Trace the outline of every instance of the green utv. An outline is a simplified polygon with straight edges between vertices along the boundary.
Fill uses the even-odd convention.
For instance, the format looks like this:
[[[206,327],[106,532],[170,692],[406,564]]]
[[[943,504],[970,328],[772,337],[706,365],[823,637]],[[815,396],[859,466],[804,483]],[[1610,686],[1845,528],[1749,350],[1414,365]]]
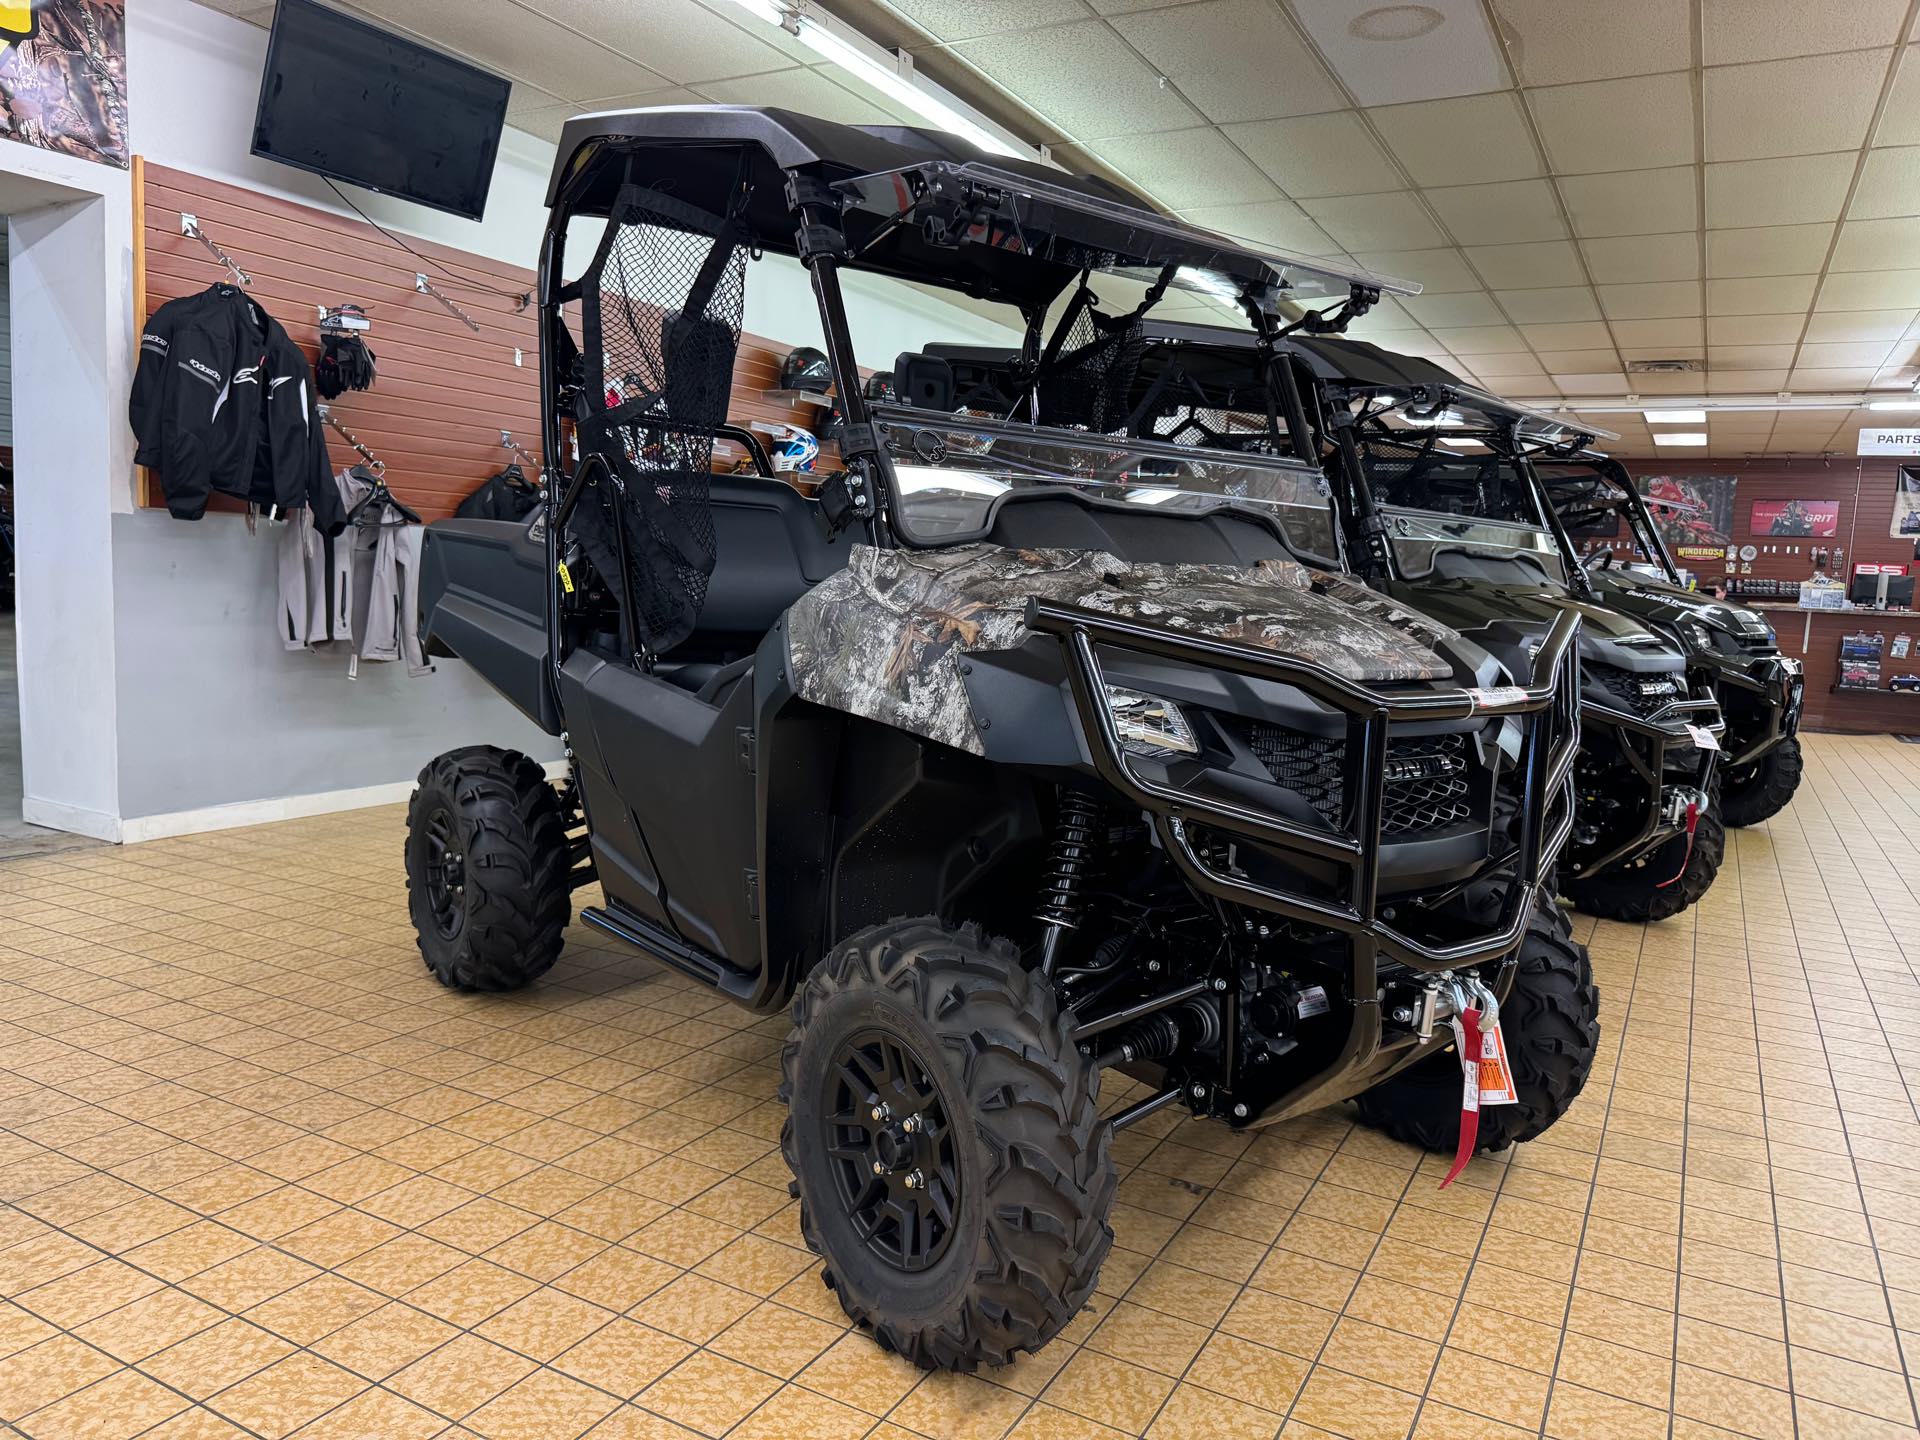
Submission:
[[[1774,629],[1759,612],[1702,595],[1686,586],[1645,500],[1622,466],[1603,455],[1588,452],[1541,460],[1536,466],[1548,499],[1568,534],[1625,521],[1629,539],[1646,558],[1645,564],[1624,565],[1610,548],[1582,557],[1587,582],[1598,601],[1667,636],[1686,653],[1696,689],[1708,689],[1716,696],[1726,723],[1720,767],[1723,821],[1734,827],[1752,826],[1780,812],[1793,797],[1803,773],[1798,731],[1804,698],[1803,663],[1780,653]]]
[[[1430,363],[1326,335],[1326,319],[1312,313],[1272,340],[1206,325],[1148,321],[1129,409],[1135,432],[1198,445],[1238,446],[1258,427],[1283,423],[1298,458],[1323,467],[1339,519],[1331,563],[1357,574],[1380,593],[1475,641],[1519,671],[1563,616],[1580,615],[1582,745],[1576,769],[1577,818],[1558,870],[1561,892],[1593,914],[1626,921],[1658,920],[1681,912],[1708,890],[1720,866],[1725,836],[1715,800],[1717,749],[1724,725],[1710,686],[1689,680],[1687,652],[1599,597],[1545,496],[1534,458],[1581,451],[1585,441],[1557,419],[1499,400]],[[953,359],[987,378],[1009,362],[1005,352],[954,350]],[[1317,758],[1309,742],[1289,741],[1289,761],[1305,766]]]
[[[1044,1345],[1087,1301],[1112,1240],[1113,1135],[1167,1107],[1238,1128],[1264,1125],[1356,1096],[1435,1146],[1455,1143],[1463,1092],[1449,1027],[1499,1002],[1518,1102],[1487,1111],[1478,1143],[1492,1149],[1541,1133],[1582,1087],[1597,1046],[1597,994],[1549,882],[1574,821],[1579,615],[1564,608],[1509,660],[1345,578],[1321,469],[1298,453],[1292,396],[1267,388],[1244,430],[1143,436],[1133,418],[1146,315],[1178,283],[1234,297],[1259,343],[1275,341],[1283,299],[1328,292],[1358,313],[1390,283],[1272,254],[1167,219],[1104,183],[986,156],[940,133],[833,125],[776,109],[694,106],[580,117],[562,132],[539,279],[546,495],[527,522],[444,521],[428,529],[422,597],[429,648],[460,657],[565,747],[571,777],[557,789],[528,757],[481,746],[430,763],[411,802],[406,857],[412,913],[427,966],[456,989],[510,990],[557,964],[573,888],[596,879],[605,899],[580,918],[745,1007],[791,1014],[780,1087],[801,1226],[848,1314],[921,1366],[967,1369]],[[763,253],[806,265],[837,392],[840,468],[803,494],[728,415],[747,273]],[[841,281],[897,283],[902,318],[925,288],[1001,314],[1026,344],[984,385],[933,351],[861,353]],[[869,403],[861,360],[889,376],[893,403]],[[713,473],[718,442],[744,454],[747,473]],[[1114,1072],[1148,1087],[1140,1098],[1110,1093]],[[1135,275],[1126,309],[1096,297]]]

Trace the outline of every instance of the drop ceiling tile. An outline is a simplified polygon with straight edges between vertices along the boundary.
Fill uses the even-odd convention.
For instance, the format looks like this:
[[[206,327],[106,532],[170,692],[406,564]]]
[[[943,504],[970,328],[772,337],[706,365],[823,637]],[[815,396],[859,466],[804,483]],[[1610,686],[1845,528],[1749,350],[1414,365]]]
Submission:
[[[1586,284],[1586,278],[1574,247],[1567,241],[1547,241],[1508,245],[1476,246],[1466,252],[1474,267],[1490,286],[1500,289],[1525,289]]]
[[[1712,229],[1816,223],[1838,219],[1852,177],[1853,154],[1807,156],[1708,164],[1705,171],[1706,223]]]
[[[1823,342],[1802,344],[1796,363],[1802,367],[1870,367],[1877,370],[1887,363],[1892,353],[1894,341],[1865,341],[1861,342]]]
[[[1538,351],[1605,348],[1613,345],[1612,335],[1605,323],[1597,321],[1558,323],[1521,323],[1520,329],[1527,342]]]
[[[1646,169],[1691,164],[1696,160],[1692,86],[1688,75],[1684,72],[1538,89],[1527,92],[1527,101],[1556,174]]]
[[[625,55],[680,85],[787,69],[811,54],[777,26],[754,20],[732,5],[724,7],[731,15],[688,3],[635,6],[619,0],[526,0],[528,6],[602,45]]]
[[[1707,335],[1710,345],[1797,344],[1806,322],[1805,312],[1785,314],[1712,315],[1707,318]]]
[[[1701,378],[1698,374],[1680,373],[1646,373],[1634,374],[1631,378],[1634,392],[1643,395],[1698,395],[1701,389]],[[1621,428],[1617,425],[1608,428]]]
[[[531,108],[516,115],[510,114],[507,121],[510,126],[557,145],[567,121],[581,110],[577,103],[564,102],[558,105]]]
[[[1282,199],[1253,204],[1229,205],[1214,204],[1183,209],[1177,212],[1192,223],[1229,235],[1305,255],[1326,255],[1338,248],[1335,242],[1293,202]]]
[[[1479,0],[1434,0],[1422,6],[1375,6],[1356,0],[1294,0],[1293,10],[1320,51],[1362,105],[1380,105],[1482,93],[1506,88],[1510,74]],[[1396,22],[1410,22],[1410,32],[1397,39]]]
[[[1703,91],[1706,159],[1724,161],[1841,151],[1863,143],[1883,85],[1891,50],[1842,53],[1706,70]]]
[[[1435,294],[1481,289],[1482,283],[1456,248],[1446,247],[1436,249],[1365,251],[1355,255],[1360,263],[1376,273],[1417,281],[1423,286],[1424,293]]]
[[[1552,373],[1552,379],[1565,395],[1608,395],[1629,393],[1632,388],[1626,375],[1618,370],[1594,373]]]
[[[1222,123],[1338,110],[1345,102],[1325,67],[1286,18],[1282,9],[1266,0],[1207,0],[1197,3],[1117,17],[1110,23],[1160,73],[1173,82],[1211,120]],[[1022,1],[1003,2],[994,8],[1018,10]]]
[[[1273,179],[1288,196],[1297,199],[1402,190],[1405,179],[1353,110],[1224,126],[1225,134]]]
[[[1920,146],[1870,150],[1867,155],[1848,215],[1850,220],[1920,215]]]
[[[1817,272],[1822,267],[1833,235],[1832,223],[1711,230],[1706,233],[1708,276],[1726,278]]]
[[[898,124],[901,118],[868,89],[859,94],[827,71],[798,68],[769,75],[706,83],[699,88],[709,99],[720,103],[770,105],[791,109],[840,124]]]
[[[1904,50],[1894,82],[1874,133],[1874,143],[1879,146],[1920,145],[1920,53],[1909,47]]]
[[[1324,198],[1305,201],[1302,207],[1335,241],[1351,251],[1401,247],[1423,248],[1445,244],[1445,236],[1410,192]]]
[[[1698,232],[1692,231],[1660,235],[1600,238],[1583,241],[1581,245],[1593,281],[1600,284],[1698,280],[1700,273],[1700,244]]]
[[[1701,0],[1705,64],[1718,65],[1889,45],[1897,42],[1906,7],[1904,0],[1848,0],[1844,3],[1809,5],[1803,0]]]
[[[1493,245],[1563,238],[1566,230],[1551,186],[1544,180],[1523,180],[1500,183],[1432,189],[1424,193],[1457,241],[1464,245]]]
[[[1547,85],[1684,69],[1691,52],[1691,21],[1689,0],[1609,0],[1605,3],[1571,3],[1567,0],[1495,0],[1495,7],[1509,38],[1509,52],[1524,85]]]
[[[1711,370],[1706,378],[1706,388],[1710,393],[1733,394],[1774,392],[1784,387],[1787,381],[1788,371],[1782,368],[1769,369],[1731,370]]]
[[[1122,136],[1090,142],[1087,148],[1100,160],[1165,205],[1176,208],[1223,201],[1252,203],[1279,197],[1271,183],[1214,128],[1205,126],[1186,130]]]
[[[1619,367],[1621,360],[1616,350],[1610,346],[1564,351],[1541,351],[1538,357],[1543,366],[1552,374],[1604,371]]]
[[[515,6],[502,6],[482,24],[475,24],[469,0],[382,0],[379,10],[382,22],[404,28],[434,44],[456,46],[466,57],[483,66],[569,100],[583,101],[598,97],[663,88],[670,81],[644,65],[573,33],[550,18]]]
[[[1622,348],[1638,351],[1657,350],[1677,354],[1697,352],[1703,344],[1702,320],[1698,317],[1615,320],[1610,323],[1614,343]]]
[[[1875,310],[1911,310],[1920,306],[1920,269],[1830,274],[1822,284],[1814,309],[1826,311]]]
[[[1101,137],[1175,130],[1200,124],[1202,118],[1102,21],[1089,21],[978,39],[954,45],[950,51],[1022,105],[1076,137]]]
[[[1791,389],[1820,391],[1864,388],[1871,383],[1874,373],[1873,367],[1799,367],[1791,372],[1787,384]]]
[[[1810,307],[1818,277],[1813,275],[1712,279],[1707,282],[1707,306],[1709,315],[1803,314]]]
[[[1791,366],[1794,360],[1796,348],[1793,344],[1775,344],[1771,345],[1755,345],[1711,346],[1708,351],[1708,361],[1714,369],[1741,369],[1786,368]]]
[[[1829,268],[1836,271],[1848,271],[1901,268],[1910,265],[1920,253],[1920,217],[1869,220],[1850,220],[1842,223]]]
[[[1610,319],[1656,319],[1701,314],[1701,286],[1696,282],[1658,282],[1656,283],[1603,285],[1596,287],[1603,313]]]
[[[1506,382],[1522,379],[1544,379],[1547,373],[1537,360],[1531,356],[1519,353],[1508,353],[1476,357],[1476,370],[1482,376]]]
[[[1457,329],[1445,329],[1434,332],[1437,341],[1453,352],[1463,356],[1473,356],[1524,351],[1527,347],[1515,330],[1508,326],[1489,326]]]
[[[1562,177],[1557,182],[1576,235],[1583,238],[1681,231],[1695,228],[1699,225],[1698,173],[1693,166]]]
[[[1463,185],[1529,178],[1543,174],[1542,163],[1517,98],[1511,92],[1374,108],[1367,115],[1416,182],[1423,186]]]
[[[1483,292],[1462,292],[1429,296],[1425,295],[1404,298],[1400,303],[1414,319],[1427,328],[1449,327],[1456,328],[1504,324],[1505,319],[1489,295]]]
[[[1496,292],[1496,297],[1510,320],[1525,325],[1569,322],[1598,321],[1600,314],[1598,303],[1590,287],[1575,286]]]
[[[1915,317],[1909,310],[1888,311],[1843,311],[1814,313],[1807,324],[1805,339],[1810,342],[1867,341],[1884,341],[1890,344],[1905,337]]]
[[[1081,0],[952,0],[882,0],[887,7],[941,41],[954,41],[1088,18],[1094,12]],[[620,5],[624,0],[611,0]]]

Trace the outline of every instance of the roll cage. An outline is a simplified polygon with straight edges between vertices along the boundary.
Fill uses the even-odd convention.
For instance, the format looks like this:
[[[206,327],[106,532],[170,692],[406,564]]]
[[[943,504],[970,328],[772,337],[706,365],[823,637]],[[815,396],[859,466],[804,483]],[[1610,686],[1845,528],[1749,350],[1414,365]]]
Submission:
[[[625,654],[644,670],[673,645],[674,607],[648,608],[647,583],[704,586],[699,522],[712,442],[751,440],[727,421],[724,401],[742,313],[736,276],[748,254],[785,253],[806,266],[822,322],[842,421],[837,433],[845,474],[824,481],[815,497],[822,522],[884,549],[910,544],[891,517],[894,489],[879,414],[868,404],[847,321],[840,275],[853,268],[1014,304],[1025,320],[1025,343],[975,376],[957,351],[949,362],[964,400],[1003,426],[1067,417],[1087,437],[1128,432],[1130,411],[1114,412],[1135,371],[1061,385],[1066,359],[1142,344],[1137,325],[1161,293],[1193,272],[1236,295],[1262,363],[1260,428],[1228,435],[1189,414],[1201,435],[1321,475],[1304,393],[1286,350],[1289,335],[1332,333],[1401,282],[1260,249],[1160,216],[1130,195],[1016,162],[987,164],[944,135],[835,125],[750,107],[679,107],[569,121],[561,139],[539,276],[544,444],[553,487],[535,526],[546,548],[549,684],[578,642],[571,537],[597,514],[602,536],[586,557],[609,583]],[[1568,780],[1577,750],[1576,616],[1555,625],[1533,667],[1534,683],[1489,691],[1407,687],[1404,693],[1354,684],[1308,662],[1065,606],[1035,604],[1028,628],[1055,638],[1094,769],[1148,813],[1174,861],[1200,892],[1327,928],[1352,941],[1356,977],[1371,978],[1382,958],[1420,972],[1476,964],[1511,952],[1573,821]],[[1339,714],[1349,742],[1343,832],[1335,838],[1246,810],[1178,797],[1141,780],[1112,729],[1100,652],[1157,657],[1295,686]],[[1502,785],[1515,786],[1516,842],[1503,834],[1474,880],[1509,877],[1494,922],[1468,942],[1429,944],[1395,926],[1378,901],[1383,762],[1392,724],[1511,718],[1519,733]],[[1192,840],[1197,828],[1249,842],[1343,876],[1331,901],[1265,891],[1212,865]],[[1149,275],[1146,301],[1130,315],[1094,317],[1086,280],[1093,269]],[[605,226],[581,274],[567,277],[569,229],[582,216]],[[1281,301],[1330,292],[1337,303],[1285,320]],[[763,453],[748,444],[757,471],[770,473]]]

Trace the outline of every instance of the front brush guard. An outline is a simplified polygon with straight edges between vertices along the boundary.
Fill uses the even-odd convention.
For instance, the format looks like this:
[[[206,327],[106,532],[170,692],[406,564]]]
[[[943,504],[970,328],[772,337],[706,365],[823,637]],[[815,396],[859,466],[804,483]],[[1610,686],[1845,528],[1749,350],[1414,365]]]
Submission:
[[[1569,609],[1557,618],[1535,660],[1533,673],[1546,681],[1490,699],[1462,689],[1415,695],[1391,695],[1358,683],[1314,663],[1211,637],[1187,634],[1070,605],[1029,600],[1026,625],[1061,640],[1072,697],[1095,767],[1109,784],[1148,814],[1167,852],[1193,886],[1203,893],[1345,935],[1353,946],[1355,995],[1371,995],[1380,957],[1421,971],[1440,972],[1500,959],[1517,947],[1540,892],[1573,825],[1570,803],[1549,826],[1552,797],[1565,786],[1579,748],[1577,648],[1579,617]],[[1130,764],[1106,700],[1101,645],[1293,686],[1346,715],[1348,744],[1362,755],[1354,824],[1331,836],[1280,817],[1174,789],[1143,777]],[[1518,851],[1489,863],[1488,869],[1512,867],[1517,874],[1492,932],[1453,945],[1426,945],[1381,917],[1377,894],[1389,729],[1392,724],[1513,715],[1540,716],[1525,727],[1518,769],[1524,780]],[[1345,902],[1273,889],[1219,873],[1196,851],[1189,831],[1197,823],[1261,847],[1337,866],[1347,877]]]

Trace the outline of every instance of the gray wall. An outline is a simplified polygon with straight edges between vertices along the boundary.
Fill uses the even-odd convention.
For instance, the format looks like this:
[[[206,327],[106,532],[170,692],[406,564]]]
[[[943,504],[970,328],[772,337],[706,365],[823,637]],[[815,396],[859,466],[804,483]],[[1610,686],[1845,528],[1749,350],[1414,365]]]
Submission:
[[[263,521],[251,536],[237,515],[210,515],[194,523],[176,521],[161,510],[113,516],[114,628],[120,696],[139,698],[120,710],[120,815],[128,819],[240,802],[409,781],[434,754],[459,744],[492,743],[524,749],[543,761],[560,758],[559,742],[537,730],[457,661],[437,661],[434,674],[410,679],[403,665],[361,665],[358,680],[347,678],[345,656],[285,651],[277,637],[276,524]]]

